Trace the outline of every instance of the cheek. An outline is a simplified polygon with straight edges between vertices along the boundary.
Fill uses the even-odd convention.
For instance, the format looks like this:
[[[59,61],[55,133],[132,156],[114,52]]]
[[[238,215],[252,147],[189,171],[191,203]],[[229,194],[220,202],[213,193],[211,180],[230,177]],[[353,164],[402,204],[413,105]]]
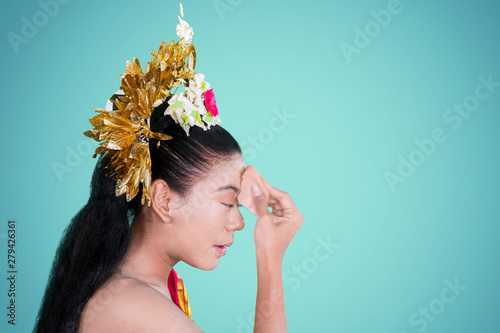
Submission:
[[[213,201],[203,206],[195,206],[185,209],[183,216],[185,227],[185,232],[201,240],[215,233],[220,233],[222,227],[224,229],[225,221],[229,216],[230,209],[222,204],[223,201]]]
[[[230,217],[234,210],[238,209],[236,206],[232,208],[227,207],[223,203],[236,205],[235,197],[229,198],[213,197],[209,198],[198,194],[193,197],[188,204],[182,207],[180,216],[182,221],[184,238],[191,239],[195,242],[197,241],[202,242],[206,240],[211,242],[222,232],[225,227],[226,222]]]

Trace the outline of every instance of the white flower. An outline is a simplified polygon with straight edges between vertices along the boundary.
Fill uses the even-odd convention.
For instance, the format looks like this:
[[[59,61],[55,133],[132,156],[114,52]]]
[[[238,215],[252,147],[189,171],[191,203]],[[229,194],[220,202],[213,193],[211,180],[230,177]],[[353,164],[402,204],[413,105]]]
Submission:
[[[185,92],[173,95],[168,101],[169,107],[165,110],[164,115],[170,115],[176,123],[181,125],[184,129],[187,135],[189,136],[189,128],[192,126],[197,126],[202,128],[205,130],[210,129],[210,125],[215,125],[221,122],[219,116],[212,117],[206,109],[203,94],[206,90],[210,89],[210,84],[204,80],[205,76],[200,73],[196,73],[193,79],[189,81],[189,85],[185,88]]]
[[[182,20],[180,16],[178,16],[180,22],[176,27],[177,35],[182,39],[182,43],[184,46],[190,43],[192,39],[194,33],[193,30],[186,21]]]

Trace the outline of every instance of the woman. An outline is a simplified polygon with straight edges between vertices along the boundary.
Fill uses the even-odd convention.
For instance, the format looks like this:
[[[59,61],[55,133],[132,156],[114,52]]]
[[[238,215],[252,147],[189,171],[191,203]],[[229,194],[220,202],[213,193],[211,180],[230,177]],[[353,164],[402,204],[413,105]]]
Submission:
[[[159,104],[156,99],[152,113],[141,118],[139,111],[128,112],[140,104],[133,99],[138,88],[152,86],[140,81],[149,77],[128,63],[127,74],[122,77],[123,96],[112,96],[114,112],[109,109],[93,119],[92,124],[115,122],[111,127],[86,133],[102,140],[103,133],[109,137],[95,152],[101,154],[93,174],[89,201],[71,221],[58,248],[34,332],[202,332],[193,320],[183,282],[172,267],[180,261],[203,270],[213,270],[233,242],[234,232],[244,228],[244,220],[237,207],[244,205],[258,218],[254,231],[258,281],[255,323],[255,332],[287,332],[281,266],[285,250],[302,223],[303,217],[288,194],[275,188],[262,178],[253,166],[245,167],[240,146],[229,132],[215,122],[210,126],[184,126],[190,122],[181,123],[173,108],[182,97],[167,92]],[[196,119],[215,119],[217,115],[210,106],[207,84],[192,72],[194,65],[189,68],[189,85],[196,93],[195,84],[203,88],[204,105]],[[123,128],[116,130],[118,123],[128,126],[135,121],[139,124],[128,134],[137,136],[131,144],[125,136]],[[124,135],[114,142],[119,145],[127,141],[126,147],[109,149],[110,154],[103,154],[116,134]],[[161,46],[154,62],[148,63],[148,70],[165,69],[160,63]],[[133,164],[131,156],[136,153],[142,156],[139,164]],[[127,90],[132,77],[138,85],[134,90]],[[114,118],[128,114],[128,123]],[[115,179],[110,174],[110,169],[115,175],[121,172],[121,178]],[[125,157],[116,153],[128,149]]]
[[[189,137],[182,135],[183,130],[170,118],[162,117],[164,132],[176,136],[177,140],[162,141],[159,148],[151,144],[151,153],[153,181],[151,187],[151,206],[141,205],[139,194],[129,203],[124,196],[115,196],[115,181],[105,176],[104,163],[100,160],[94,172],[89,202],[74,218],[58,251],[57,262],[42,306],[36,332],[197,332],[201,331],[173,301],[167,285],[167,280],[175,264],[181,260],[190,265],[205,270],[213,270],[233,240],[234,232],[243,228],[244,221],[237,207],[242,204],[258,217],[254,232],[257,261],[258,285],[255,324],[255,332],[286,332],[286,323],[281,270],[282,259],[287,246],[302,223],[303,216],[295,207],[289,195],[274,188],[260,176],[253,166],[245,167],[239,146],[232,136],[219,125],[206,131],[193,126]],[[258,197],[251,194],[254,184],[261,193]],[[131,228],[128,219],[133,216]]]

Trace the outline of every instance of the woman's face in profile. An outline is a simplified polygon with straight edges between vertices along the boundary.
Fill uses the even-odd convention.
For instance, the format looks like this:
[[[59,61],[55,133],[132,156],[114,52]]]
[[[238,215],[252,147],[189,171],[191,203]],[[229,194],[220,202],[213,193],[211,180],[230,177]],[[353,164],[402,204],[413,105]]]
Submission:
[[[169,233],[170,244],[166,244],[169,255],[194,267],[205,270],[211,270],[216,267],[221,257],[225,255],[234,239],[234,232],[244,228],[244,220],[238,208],[237,196],[241,188],[241,176],[246,167],[242,156],[238,154],[229,160],[215,165],[209,174],[194,186],[189,196],[180,205],[173,204],[170,210],[172,224]]]

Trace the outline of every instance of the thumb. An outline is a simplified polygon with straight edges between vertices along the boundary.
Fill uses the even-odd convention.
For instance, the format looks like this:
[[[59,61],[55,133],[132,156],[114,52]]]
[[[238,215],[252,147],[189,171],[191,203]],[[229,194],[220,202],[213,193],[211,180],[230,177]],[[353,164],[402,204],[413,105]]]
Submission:
[[[255,210],[257,214],[257,217],[269,214],[268,205],[268,201],[266,197],[262,192],[260,188],[255,184],[253,184],[251,189],[252,197],[255,206]]]

